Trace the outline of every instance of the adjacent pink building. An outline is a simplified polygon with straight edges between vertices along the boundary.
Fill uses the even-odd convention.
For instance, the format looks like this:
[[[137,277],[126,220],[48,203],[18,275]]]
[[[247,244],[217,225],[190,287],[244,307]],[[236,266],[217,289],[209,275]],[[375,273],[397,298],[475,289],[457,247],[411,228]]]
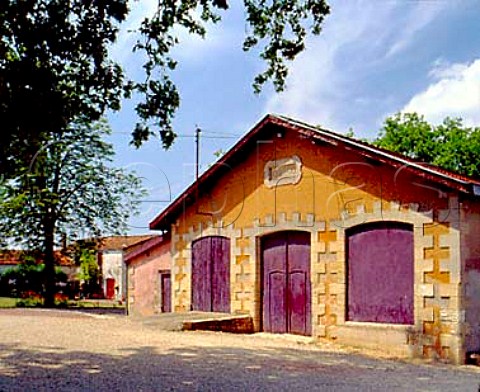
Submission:
[[[129,314],[146,315],[163,312],[171,312],[171,291],[170,270],[171,266],[170,247],[170,237],[168,234],[163,236],[155,237],[145,242],[134,250],[128,253],[125,257],[125,262],[127,266],[127,282],[128,310]]]

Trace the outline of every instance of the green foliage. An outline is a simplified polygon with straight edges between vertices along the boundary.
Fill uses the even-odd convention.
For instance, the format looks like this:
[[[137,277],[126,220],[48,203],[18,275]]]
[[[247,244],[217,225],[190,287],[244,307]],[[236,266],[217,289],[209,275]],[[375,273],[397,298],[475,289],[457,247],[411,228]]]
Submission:
[[[173,142],[175,135],[171,125],[171,120],[180,103],[180,97],[176,87],[170,77],[170,72],[174,70],[177,64],[170,54],[173,47],[179,43],[176,31],[180,27],[185,29],[190,33],[205,37],[207,23],[219,23],[222,17],[218,11],[228,9],[228,0],[159,0],[157,12],[153,17],[144,19],[139,29],[142,38],[136,42],[134,49],[144,51],[147,57],[144,67],[148,81],[134,84],[135,90],[144,94],[145,100],[137,106],[137,112],[141,121],[137,124],[133,134],[133,142],[137,147],[152,134],[148,121],[155,121],[160,130],[163,146],[167,147]],[[267,63],[267,69],[255,77],[253,85],[254,91],[258,94],[267,81],[273,81],[276,91],[283,91],[288,70],[284,60],[291,61],[305,49],[305,39],[307,35],[307,24],[313,34],[320,34],[322,22],[330,10],[325,0],[278,0],[271,2],[263,0],[244,0],[246,21],[251,29],[244,41],[243,50],[248,51],[264,42],[264,46],[259,55]]]
[[[1,0],[0,5],[0,121],[3,130],[0,148],[0,168],[2,172],[15,171],[15,163],[20,158],[29,161],[37,151],[38,147],[45,141],[45,134],[60,133],[78,116],[82,115],[97,121],[108,108],[118,110],[125,88],[123,70],[109,58],[108,49],[117,36],[119,23],[125,20],[128,10],[126,1],[42,0]]]
[[[96,256],[95,250],[89,249],[82,249],[81,253],[79,258],[81,271],[79,275],[79,280],[89,281],[93,279],[97,279],[99,275],[99,269]]]
[[[44,264],[37,264],[31,260],[27,260],[16,267],[7,269],[0,275],[0,282],[2,289],[2,296],[21,297],[29,296],[28,293],[34,293],[40,296],[44,293]]]
[[[16,305],[17,300],[15,298],[9,297],[0,297],[0,308],[14,308]]]
[[[79,250],[78,255],[78,259],[80,266],[80,273],[78,277],[83,283],[83,289],[82,291],[84,295],[89,296],[99,291],[100,287],[99,282],[101,277],[100,274],[100,269],[98,265],[96,253],[96,249],[93,247],[84,247]]]
[[[41,250],[41,258],[45,263],[45,288],[47,303],[52,306],[55,289],[54,248],[61,246],[64,238],[72,240],[79,238],[100,236],[104,234],[120,234],[125,233],[129,217],[137,211],[137,201],[145,195],[141,182],[132,172],[111,167],[114,152],[112,146],[102,139],[110,132],[105,122],[100,120],[91,127],[86,120],[77,120],[61,134],[52,134],[29,164],[21,166],[17,176],[4,183],[4,199],[0,205],[0,228],[1,238],[10,240],[26,249]]]
[[[320,34],[323,21],[330,11],[329,7],[325,0],[280,0],[268,2],[264,0],[245,0],[247,20],[252,30],[245,40],[243,47],[246,52],[263,41],[266,43],[259,56],[267,62],[267,69],[256,77],[253,85],[255,92],[259,93],[262,87],[267,81],[272,80],[276,91],[283,91],[288,71],[285,61],[294,60],[305,48],[305,38],[307,34],[305,23],[310,24],[311,32],[316,35]]]
[[[461,118],[445,118],[441,125],[433,125],[428,123],[423,116],[413,113],[398,114],[386,119],[378,137],[374,141],[374,145],[393,151],[401,153],[421,162],[430,163],[462,174],[480,177],[480,128],[474,128],[464,127]]]
[[[16,305],[16,307],[24,308],[27,307],[42,307],[43,305],[43,301],[41,298],[33,297],[26,297],[28,298],[24,298],[17,300]]]
[[[111,166],[114,154],[113,147],[102,139],[111,132],[104,121],[100,121],[92,126],[79,120],[70,126],[63,134],[53,134],[29,164],[22,167],[18,176],[8,182],[4,187],[4,199],[0,206],[0,231],[4,237],[12,239],[27,248],[41,249],[44,244],[46,230],[51,230],[54,225],[54,244],[60,247],[62,238],[66,237],[72,240],[89,236],[99,236],[105,233],[121,234],[126,231],[128,218],[137,211],[137,201],[145,194],[140,181],[134,174]]]
[[[15,173],[18,160],[29,162],[49,135],[61,133],[80,115],[90,121],[98,121],[107,109],[119,110],[122,98],[138,97],[140,101],[136,107],[139,119],[133,131],[133,144],[139,146],[157,130],[165,147],[169,147],[175,138],[171,120],[180,103],[180,95],[170,75],[178,63],[171,56],[172,48],[178,44],[178,29],[185,29],[190,33],[205,37],[207,23],[218,23],[230,3],[225,0],[159,0],[157,11],[152,17],[145,18],[137,28],[140,37],[132,49],[145,59],[143,67],[145,74],[140,80],[128,80],[121,65],[112,60],[110,50],[118,35],[119,28],[126,19],[130,9],[136,6],[136,0],[1,0],[0,5],[0,118],[4,139],[0,147],[0,173]],[[258,93],[267,81],[272,81],[277,91],[284,89],[287,72],[285,61],[293,60],[305,47],[307,33],[319,34],[324,18],[330,11],[325,0],[245,0],[245,15],[249,29],[243,47],[247,51],[262,45],[259,55],[267,64],[266,70],[254,79],[254,90]]]
[[[69,307],[69,301],[67,296],[65,295],[61,295],[57,294],[55,297],[55,306],[61,308],[65,308]]]
[[[346,137],[350,138],[354,138],[355,136],[355,134],[353,128],[349,128],[349,129],[345,134]]]
[[[53,304],[54,282],[54,249],[64,237],[98,236],[106,232],[117,234],[124,229],[129,216],[135,209],[134,200],[141,194],[139,180],[130,173],[110,167],[114,150],[101,139],[108,133],[106,125],[101,120],[107,110],[120,110],[121,99],[134,97],[140,99],[136,107],[138,121],[132,133],[132,143],[138,147],[157,130],[164,147],[168,148],[176,138],[171,122],[180,102],[180,96],[170,76],[177,64],[170,52],[178,43],[179,28],[204,38],[207,24],[221,21],[220,12],[227,10],[229,3],[225,0],[159,0],[157,11],[152,17],[144,19],[138,27],[139,38],[133,48],[145,60],[142,80],[128,80],[121,66],[110,58],[112,45],[135,0],[1,0],[0,5],[0,123],[2,127],[2,142],[0,146],[0,241],[9,240],[22,244],[25,248],[42,250],[45,263],[47,305]],[[245,0],[245,16],[250,29],[242,48],[247,51],[261,44],[260,57],[266,61],[267,69],[254,79],[254,89],[257,93],[267,81],[272,81],[277,91],[283,90],[287,73],[285,62],[292,60],[304,49],[307,33],[319,34],[324,17],[330,12],[325,0]]]
[[[4,296],[20,298],[27,298],[34,297],[40,299],[42,299],[45,293],[45,287],[44,283],[45,279],[45,264],[33,261],[31,257],[27,256],[24,262],[17,266],[6,270],[0,275],[0,295]],[[55,281],[56,285],[67,282],[67,275],[59,268],[55,268]]]

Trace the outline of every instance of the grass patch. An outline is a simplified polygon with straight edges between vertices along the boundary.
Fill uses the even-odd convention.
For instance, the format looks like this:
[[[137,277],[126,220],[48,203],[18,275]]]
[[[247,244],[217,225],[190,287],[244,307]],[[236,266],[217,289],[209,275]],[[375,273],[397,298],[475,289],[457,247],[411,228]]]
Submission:
[[[84,308],[89,309],[121,309],[125,308],[125,304],[121,304],[117,302],[112,301],[92,300],[67,300],[65,301],[56,301],[56,307],[63,308],[67,308],[80,309]],[[30,307],[37,307],[42,306],[42,301],[30,298],[23,299],[19,298],[5,297],[0,297],[0,308]]]
[[[17,298],[5,297],[0,297],[0,308],[12,308],[16,307]]]

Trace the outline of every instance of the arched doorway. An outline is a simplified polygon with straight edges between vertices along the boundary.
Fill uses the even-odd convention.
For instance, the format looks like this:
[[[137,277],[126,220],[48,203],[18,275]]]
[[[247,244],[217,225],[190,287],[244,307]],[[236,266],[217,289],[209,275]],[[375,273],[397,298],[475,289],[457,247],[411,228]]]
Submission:
[[[311,335],[311,298],[310,265],[311,258],[310,247],[310,233],[297,231],[283,231],[261,237],[262,279],[263,330],[276,333],[289,333],[305,335]]]
[[[348,310],[347,319],[351,321],[404,324],[414,324],[414,254],[413,231],[412,225],[398,222],[375,222],[354,227],[346,231],[347,242],[348,294]]]

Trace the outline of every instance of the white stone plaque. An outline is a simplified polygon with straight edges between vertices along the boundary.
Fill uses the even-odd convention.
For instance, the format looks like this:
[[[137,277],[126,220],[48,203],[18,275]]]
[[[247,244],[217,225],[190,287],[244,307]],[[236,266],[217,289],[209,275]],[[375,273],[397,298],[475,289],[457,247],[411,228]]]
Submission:
[[[296,184],[300,181],[302,174],[302,164],[300,158],[295,155],[294,156],[277,160],[266,162],[264,169],[264,183],[268,188],[272,188],[278,186]]]

